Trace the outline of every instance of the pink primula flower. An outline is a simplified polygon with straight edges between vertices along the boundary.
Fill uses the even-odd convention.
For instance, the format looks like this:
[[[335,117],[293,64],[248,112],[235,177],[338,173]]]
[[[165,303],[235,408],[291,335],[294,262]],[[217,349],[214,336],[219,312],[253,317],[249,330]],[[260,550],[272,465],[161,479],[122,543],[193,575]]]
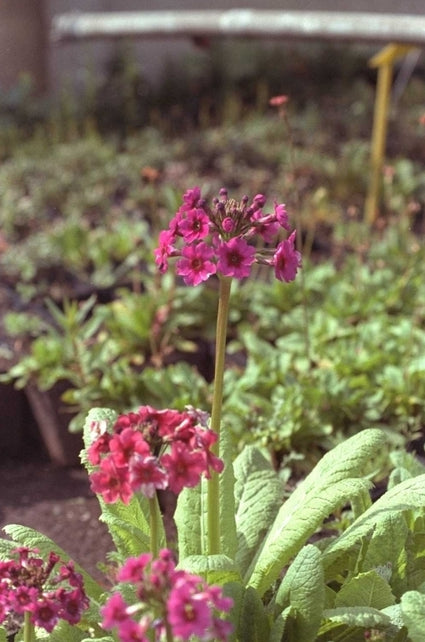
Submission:
[[[234,237],[228,241],[220,243],[218,250],[219,259],[217,265],[218,271],[225,276],[234,277],[238,279],[248,277],[250,272],[251,266],[255,260],[255,248],[251,246],[243,239],[238,237]]]
[[[202,208],[195,208],[188,211],[185,218],[181,222],[179,226],[179,231],[186,243],[192,243],[196,241],[201,240],[207,236],[209,232],[209,217]]]
[[[215,264],[211,259],[215,256],[212,248],[202,242],[192,245],[185,246],[182,251],[182,257],[178,262],[176,268],[177,274],[183,277],[184,282],[188,285],[197,285],[203,281],[207,280],[211,275],[215,273],[217,269]]]
[[[183,204],[180,209],[180,211],[187,211],[196,207],[201,198],[201,192],[200,187],[196,186],[193,188],[189,189],[184,193],[183,198]]]
[[[212,622],[212,614],[208,602],[199,591],[196,586],[189,582],[187,578],[181,577],[175,584],[171,590],[168,602],[168,618],[172,628],[174,635],[181,637],[184,640],[189,640],[192,635],[196,635],[203,639],[207,631],[211,628]]]
[[[168,485],[168,480],[166,472],[159,466],[157,458],[153,456],[147,456],[136,454],[130,459],[129,470],[129,481],[132,491],[139,491],[148,498],[153,498],[157,489],[165,489]]]
[[[132,492],[127,473],[127,467],[117,467],[112,458],[106,458],[101,460],[99,468],[100,469],[90,474],[91,489],[96,493],[102,495],[105,503],[113,503],[120,499],[123,503],[128,504],[132,496]]]
[[[167,271],[168,267],[168,258],[175,254],[175,249],[173,245],[174,239],[175,241],[175,236],[172,231],[168,230],[164,230],[160,232],[159,239],[159,246],[154,251],[155,263],[158,267],[160,272],[163,273]]]
[[[296,232],[294,231],[289,237],[289,238],[282,241],[279,244],[272,260],[272,264],[274,267],[276,278],[285,282],[289,282],[294,280],[298,269],[301,265],[301,254],[295,248],[295,240]]]
[[[285,204],[278,204],[276,201],[274,207],[274,212],[276,219],[280,226],[284,228],[285,230],[290,231],[289,219]]]
[[[183,487],[193,487],[197,485],[200,479],[201,475],[205,470],[205,459],[203,455],[200,451],[191,451],[183,442],[177,441],[172,444],[171,453],[167,453],[162,456],[161,461],[168,473],[168,486],[172,492],[176,494],[180,493]]]
[[[126,466],[132,456],[136,453],[140,455],[150,455],[150,447],[143,437],[141,433],[136,431],[129,427],[128,427],[113,436],[109,443],[109,449],[112,457],[117,466]]]

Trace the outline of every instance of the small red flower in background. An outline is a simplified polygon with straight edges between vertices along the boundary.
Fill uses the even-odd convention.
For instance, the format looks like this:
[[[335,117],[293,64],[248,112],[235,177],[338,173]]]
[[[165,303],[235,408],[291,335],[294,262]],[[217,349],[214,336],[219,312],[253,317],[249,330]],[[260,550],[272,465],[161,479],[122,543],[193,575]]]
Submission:
[[[203,197],[198,186],[185,192],[182,204],[171,221],[167,230],[163,230],[159,236],[159,246],[154,250],[156,264],[162,274],[168,270],[168,262],[170,258],[177,257],[176,272],[187,285],[197,285],[215,274],[230,278],[243,279],[248,277],[255,262],[275,267],[277,258],[270,258],[280,245],[273,250],[270,246],[279,243],[281,231],[291,232],[285,205],[275,202],[273,213],[264,212],[266,197],[259,193],[250,201],[246,195],[239,201],[229,198],[226,189],[220,190],[219,198],[214,198],[210,206]],[[276,278],[286,281],[293,280],[301,263],[300,253],[293,255],[298,260],[290,262],[295,269],[288,270],[275,269]],[[288,97],[277,97],[283,105]],[[257,239],[261,240],[261,249],[256,248]],[[278,259],[283,252],[280,248]]]
[[[279,95],[272,97],[269,101],[269,105],[275,107],[281,107],[285,105],[288,102],[289,98],[287,95]]]
[[[202,475],[210,478],[211,470],[221,472],[224,466],[222,460],[214,455],[211,448],[217,439],[216,434],[205,426],[206,419],[205,414],[190,407],[182,412],[170,409],[157,410],[149,406],[141,406],[138,411],[118,416],[110,433],[105,431],[104,427],[100,430],[97,422],[91,427],[95,438],[87,452],[89,462],[95,469],[90,475],[91,488],[96,493],[101,495],[106,503],[114,503],[118,501],[128,504],[134,493],[138,492],[151,499],[158,490],[168,489],[177,494],[185,487],[192,487],[198,484]]]
[[[129,558],[117,574],[117,580],[131,584],[126,589],[126,599],[118,592],[113,593],[101,610],[103,619],[102,626],[105,630],[116,629],[121,642],[136,640],[140,642],[149,642],[148,631],[156,631],[155,639],[162,639],[162,635],[167,629],[172,635],[174,640],[189,640],[196,635],[202,640],[214,640],[225,642],[232,632],[232,624],[222,618],[233,606],[233,599],[224,596],[221,587],[208,585],[201,577],[176,568],[171,551],[167,549],[162,549],[157,559],[146,553],[137,558]]]

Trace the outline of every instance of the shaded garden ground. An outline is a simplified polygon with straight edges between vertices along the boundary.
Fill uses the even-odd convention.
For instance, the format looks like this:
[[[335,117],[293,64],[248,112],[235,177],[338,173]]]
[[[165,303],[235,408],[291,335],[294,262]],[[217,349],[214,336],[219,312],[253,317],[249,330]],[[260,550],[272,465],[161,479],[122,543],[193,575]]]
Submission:
[[[106,554],[112,547],[110,537],[105,526],[99,520],[99,508],[97,499],[90,490],[86,472],[78,467],[66,468],[53,467],[48,461],[29,460],[3,462],[0,466],[0,526],[15,523],[30,527],[40,531],[51,538],[77,562],[83,565],[85,569],[101,580],[103,576],[97,567],[98,562],[104,562]]]

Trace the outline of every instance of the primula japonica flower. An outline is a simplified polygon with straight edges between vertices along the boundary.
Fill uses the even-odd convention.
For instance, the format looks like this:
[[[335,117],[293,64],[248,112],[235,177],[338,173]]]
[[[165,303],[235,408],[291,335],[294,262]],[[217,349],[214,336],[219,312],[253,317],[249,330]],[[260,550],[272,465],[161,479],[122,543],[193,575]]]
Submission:
[[[30,618],[33,624],[44,629],[51,633],[58,622],[61,618],[72,624],[78,623],[84,610],[88,608],[89,602],[84,590],[82,576],[76,572],[72,561],[63,562],[56,553],[51,552],[46,562],[37,554],[37,550],[22,547],[15,550],[13,559],[0,562],[0,623],[8,629],[11,622],[23,624],[25,611],[30,613]]]
[[[125,593],[125,599],[120,592],[113,593],[101,610],[103,619],[102,626],[105,630],[116,629],[120,642],[128,642],[136,640],[140,642],[148,642],[152,639],[148,634],[149,630],[157,642],[164,640],[167,632],[177,642],[188,640],[193,636],[202,641],[213,640],[225,642],[232,631],[232,624],[222,618],[233,606],[232,599],[225,597],[220,587],[208,585],[201,577],[176,569],[171,550],[163,549],[156,560],[148,553],[127,560],[117,575],[117,581],[130,584]],[[130,600],[130,586],[133,595]]]
[[[95,422],[92,426],[93,440],[87,452],[89,463],[96,468],[90,475],[91,487],[95,493],[101,494],[106,503],[113,503],[119,500],[125,503],[129,502],[134,493],[138,492],[151,499],[158,489],[169,489],[177,495],[185,487],[192,487],[198,484],[203,473],[209,479],[212,471],[222,472],[224,462],[213,454],[211,448],[217,440],[217,435],[206,427],[206,414],[188,407],[184,412],[169,409],[157,410],[149,406],[141,406],[138,411],[120,415],[109,432],[105,422]]]
[[[202,196],[198,186],[184,193],[183,203],[169,224],[169,228],[160,233],[158,246],[155,251],[155,261],[161,273],[168,271],[168,262],[170,258],[177,258],[176,273],[189,285],[198,285],[214,274],[241,279],[248,277],[252,266],[255,262],[273,267],[277,280],[292,281],[301,265],[301,255],[295,248],[295,231],[288,238],[279,242],[282,230],[291,232],[287,212],[284,204],[275,203],[271,214],[264,211],[266,200],[265,195],[257,194],[250,203],[246,196],[240,201],[228,198],[226,189],[221,189],[219,198],[214,199],[210,207]],[[256,248],[257,239],[261,239],[261,249]]]

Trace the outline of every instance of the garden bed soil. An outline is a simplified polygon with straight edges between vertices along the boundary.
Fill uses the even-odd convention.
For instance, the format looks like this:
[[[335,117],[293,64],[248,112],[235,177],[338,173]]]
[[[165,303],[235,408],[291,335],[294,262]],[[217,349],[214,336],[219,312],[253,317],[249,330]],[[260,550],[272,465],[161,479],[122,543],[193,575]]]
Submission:
[[[100,511],[98,501],[90,489],[88,477],[85,470],[79,466],[69,467],[56,467],[44,458],[44,454],[40,450],[39,457],[27,460],[9,460],[0,462],[0,527],[10,524],[19,524],[33,528],[48,536],[77,562],[100,581],[104,580],[104,575],[98,567],[99,563],[105,563],[107,553],[113,549],[112,541],[104,524],[99,521]]]

